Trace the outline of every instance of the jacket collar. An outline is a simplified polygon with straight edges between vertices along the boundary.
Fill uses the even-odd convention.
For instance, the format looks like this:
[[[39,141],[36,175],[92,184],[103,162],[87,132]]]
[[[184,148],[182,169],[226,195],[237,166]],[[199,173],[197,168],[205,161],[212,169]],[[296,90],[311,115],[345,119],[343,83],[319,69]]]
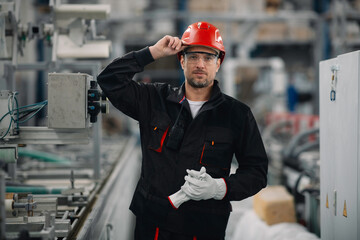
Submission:
[[[180,87],[172,88],[170,91],[169,95],[167,96],[167,100],[172,102],[179,103],[181,104],[185,99],[185,83],[183,83]]]
[[[169,95],[168,94],[167,100],[173,102],[182,104],[181,103],[186,99],[185,96],[185,83],[184,83],[178,88],[173,88]],[[209,100],[207,103],[211,104],[214,108],[216,106],[225,100],[225,99],[218,85],[218,81],[214,79],[214,83],[210,99]]]

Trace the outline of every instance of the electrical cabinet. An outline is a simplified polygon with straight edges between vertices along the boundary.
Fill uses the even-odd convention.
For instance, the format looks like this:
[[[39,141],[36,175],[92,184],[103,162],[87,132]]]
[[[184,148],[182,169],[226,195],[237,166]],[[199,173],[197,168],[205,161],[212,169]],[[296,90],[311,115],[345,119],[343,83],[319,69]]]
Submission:
[[[88,91],[90,88],[90,82],[92,79],[91,75],[80,73],[49,73],[48,82],[48,128],[85,128],[89,126],[89,121],[87,107],[88,109]]]
[[[356,51],[350,53],[344,54],[332,59],[320,62],[320,149],[321,165],[320,169],[321,195],[320,207],[321,215],[321,239],[331,240],[336,239],[340,239],[353,240],[360,239],[360,166],[360,131],[359,127],[360,123],[360,106],[359,102],[360,94],[360,51]]]

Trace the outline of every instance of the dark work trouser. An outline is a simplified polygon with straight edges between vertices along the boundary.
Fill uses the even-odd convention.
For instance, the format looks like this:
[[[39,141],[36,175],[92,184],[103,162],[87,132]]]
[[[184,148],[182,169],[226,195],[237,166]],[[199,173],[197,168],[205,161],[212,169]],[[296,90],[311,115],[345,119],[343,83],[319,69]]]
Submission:
[[[224,238],[219,238],[213,239],[197,237],[198,236],[192,236],[175,233],[170,232],[160,228],[153,224],[148,221],[145,220],[140,217],[137,217],[136,220],[135,233],[134,240],[224,240]]]

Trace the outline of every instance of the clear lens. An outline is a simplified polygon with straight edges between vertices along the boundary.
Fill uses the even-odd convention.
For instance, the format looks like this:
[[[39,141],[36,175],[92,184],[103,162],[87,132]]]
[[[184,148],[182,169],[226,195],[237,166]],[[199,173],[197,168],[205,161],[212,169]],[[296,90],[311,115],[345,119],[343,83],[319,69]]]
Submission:
[[[218,57],[218,55],[204,52],[185,52],[185,56],[187,61],[190,63],[197,63],[201,58],[203,62],[207,64],[214,64],[216,61]]]

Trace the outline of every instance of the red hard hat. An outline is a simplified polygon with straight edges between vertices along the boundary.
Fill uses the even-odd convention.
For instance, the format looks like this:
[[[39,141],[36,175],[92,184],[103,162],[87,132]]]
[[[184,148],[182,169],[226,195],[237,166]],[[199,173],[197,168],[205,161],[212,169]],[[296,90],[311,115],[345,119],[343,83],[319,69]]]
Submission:
[[[192,24],[188,26],[187,30],[183,34],[181,39],[185,45],[197,45],[211,47],[220,51],[219,59],[220,57],[220,63],[222,63],[224,59],[225,55],[225,48],[223,44],[222,38],[219,31],[216,27],[211,24],[207,22],[198,22]],[[180,56],[184,53],[180,52],[178,54],[178,58],[180,61]]]

